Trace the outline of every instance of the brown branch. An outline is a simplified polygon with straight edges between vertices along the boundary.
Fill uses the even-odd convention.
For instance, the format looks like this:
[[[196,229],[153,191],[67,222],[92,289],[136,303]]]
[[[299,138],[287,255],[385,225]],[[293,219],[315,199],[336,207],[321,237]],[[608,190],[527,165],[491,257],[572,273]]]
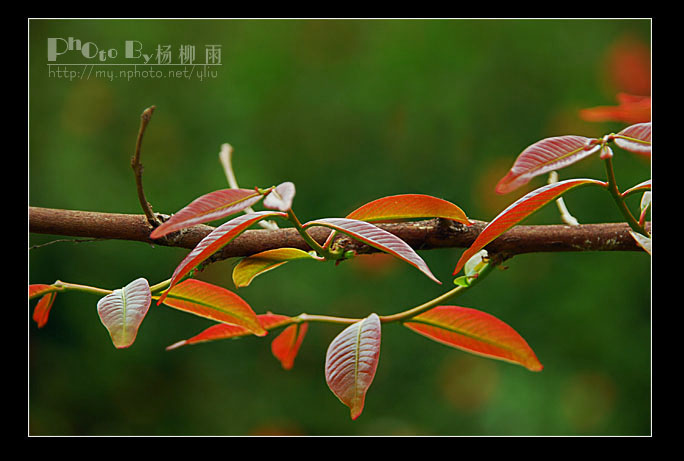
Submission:
[[[205,225],[197,225],[157,240],[149,239],[151,228],[144,215],[106,213],[29,207],[29,232],[34,233],[67,236],[127,240],[174,247],[193,248],[215,228]],[[629,233],[630,227],[625,223],[607,223],[607,224],[515,226],[485,248],[490,252],[500,254],[507,258],[519,254],[541,252],[611,251],[641,251]],[[470,227],[443,219],[431,219],[416,222],[392,223],[378,223],[377,225],[401,238],[416,250],[460,247],[468,248],[487,223],[478,220]],[[243,257],[271,249],[287,247],[311,250],[294,228],[271,230],[248,230],[227,245],[214,257],[214,261],[234,257]],[[359,254],[370,253],[377,250],[343,235],[335,243],[345,250],[353,250]],[[323,245],[331,229],[317,227],[309,230],[310,236]],[[647,227],[650,231],[650,222]]]

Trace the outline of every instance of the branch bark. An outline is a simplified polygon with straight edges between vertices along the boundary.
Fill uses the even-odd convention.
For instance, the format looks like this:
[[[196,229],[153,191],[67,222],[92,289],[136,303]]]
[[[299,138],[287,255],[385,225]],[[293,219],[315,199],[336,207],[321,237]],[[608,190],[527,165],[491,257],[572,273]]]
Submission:
[[[148,238],[152,228],[145,215],[108,213],[29,207],[29,233],[135,241],[164,246],[192,249],[215,228],[205,225],[197,225],[157,240]],[[499,254],[506,258],[519,254],[541,252],[613,251],[643,251],[629,234],[630,228],[627,223],[606,223],[604,224],[515,226],[486,247],[490,254]],[[399,237],[416,250],[469,247],[488,223],[476,220],[471,227],[443,219],[430,219],[415,222],[393,223],[378,223],[377,225]],[[216,261],[233,257],[244,257],[271,249],[287,247],[311,250],[294,228],[271,230],[247,230],[226,246],[211,259]],[[359,254],[373,253],[377,250],[341,234],[335,242],[345,250],[352,250]],[[331,231],[327,228],[317,227],[309,230],[309,234],[322,245]],[[647,222],[649,232],[651,224]]]

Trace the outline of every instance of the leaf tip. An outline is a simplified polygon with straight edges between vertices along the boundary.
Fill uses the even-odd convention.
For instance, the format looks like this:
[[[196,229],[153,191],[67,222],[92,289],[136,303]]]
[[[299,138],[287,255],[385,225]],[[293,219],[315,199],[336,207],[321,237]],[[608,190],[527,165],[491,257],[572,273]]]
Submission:
[[[354,422],[360,416],[363,411],[364,403],[362,400],[360,403],[351,408],[350,413],[351,418]]]
[[[458,274],[461,270],[467,261],[467,260],[469,256],[466,256],[467,252],[468,251],[464,252],[460,259],[459,259],[455,268],[452,274],[452,276],[454,276]]]
[[[156,228],[149,234],[150,239],[157,239],[163,236],[163,234],[160,230],[162,226],[160,226]]]
[[[522,184],[522,181],[518,180],[516,182],[517,175],[513,171],[509,171],[506,175],[499,180],[495,187],[495,192],[498,194],[503,195],[508,193],[512,191]]]
[[[536,372],[541,372],[544,368],[542,364],[537,360],[535,360],[535,361],[527,365],[526,368],[531,371]]]

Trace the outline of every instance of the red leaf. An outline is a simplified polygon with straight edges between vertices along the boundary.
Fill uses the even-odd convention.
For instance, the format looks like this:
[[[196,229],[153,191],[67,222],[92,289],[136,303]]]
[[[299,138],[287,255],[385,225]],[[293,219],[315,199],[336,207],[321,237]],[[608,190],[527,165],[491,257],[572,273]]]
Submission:
[[[295,196],[295,185],[291,182],[284,182],[271,191],[265,198],[263,203],[264,207],[285,212],[291,208],[294,196]]]
[[[308,328],[308,323],[302,323],[289,326],[274,339],[271,344],[272,353],[281,363],[282,367],[286,370],[290,370],[294,366],[294,361],[302,343]]]
[[[614,140],[615,144],[624,149],[639,154],[651,155],[651,122],[646,123],[641,123],[625,128],[616,135]]]
[[[652,181],[653,180],[649,179],[625,191],[621,194],[623,198],[636,192],[643,191],[651,190],[652,185]]]
[[[43,295],[47,293],[52,291],[56,291],[56,287],[54,285],[42,284],[32,284],[28,286],[29,290],[29,300]]]
[[[267,211],[262,211],[237,217],[216,228],[201,241],[183,260],[175,270],[172,276],[169,289],[162,294],[157,304],[161,304],[164,300],[169,290],[183,277],[188,274],[191,270],[228,243],[249,227],[259,221],[268,217],[275,216],[286,217],[286,213]]]
[[[329,218],[310,221],[303,226],[305,229],[309,227],[318,226],[328,227],[348,235],[375,248],[393,255],[407,262],[417,268],[431,279],[438,283],[442,284],[432,273],[423,259],[405,242],[394,235],[367,222],[344,218]]]
[[[276,268],[292,260],[307,259],[322,261],[325,259],[313,255],[305,251],[293,248],[276,248],[278,249],[268,250],[242,259],[235,267],[232,276],[235,287],[240,288],[248,286],[254,278],[268,271]]]
[[[194,279],[187,279],[166,292],[167,296],[163,302],[168,306],[206,318],[243,327],[257,336],[264,336],[267,332],[262,326],[253,310],[244,300],[234,293],[221,287]]]
[[[586,121],[595,122],[601,122],[612,121],[628,123],[634,123],[647,122],[651,120],[651,97],[639,96],[635,96],[622,93],[617,98],[620,105],[614,106],[601,106],[580,110],[580,117]]]
[[[605,182],[589,179],[572,179],[546,185],[527,194],[505,209],[484,228],[473,243],[462,255],[458,262],[453,274],[457,274],[468,260],[479,251],[506,231],[536,211],[549,202],[557,198],[564,193],[577,187],[591,184],[605,186]]]
[[[634,94],[649,94],[651,90],[651,44],[640,39],[628,32],[617,38],[609,48],[607,53],[599,63],[606,69],[601,71],[609,78],[609,83],[619,89]]]
[[[42,328],[47,323],[50,311],[56,297],[57,293],[56,291],[48,291],[38,302],[35,307],[32,318],[37,324],[38,328]],[[34,288],[36,293],[41,293],[42,288]],[[38,285],[31,285],[29,288],[29,294],[31,297],[31,287],[38,287]],[[50,287],[50,284],[45,286]]]
[[[406,194],[385,197],[370,202],[351,212],[346,218],[364,221],[373,221],[407,219],[414,218],[444,218],[454,220],[467,225],[472,224],[461,209],[452,203],[445,200],[426,195],[416,194]]]
[[[116,348],[126,348],[132,345],[136,338],[139,328],[147,313],[151,302],[151,293],[147,279],[139,278],[103,297],[97,302],[97,311],[101,321],[108,331]]]
[[[325,372],[326,380],[330,389],[351,411],[351,417],[354,421],[362,412],[367,391],[373,381],[377,368],[379,357],[381,337],[381,326],[379,318],[376,314],[371,314],[368,318],[351,325],[341,332],[330,344],[326,355]]]
[[[223,323],[219,323],[204,330],[200,333],[186,340],[179,341],[167,347],[166,350],[171,350],[182,346],[225,339],[236,338],[254,334],[246,328],[238,325]],[[263,329],[269,330],[288,323],[291,318],[283,315],[268,313],[266,314],[256,315]]]
[[[172,216],[171,218],[158,227],[150,234],[150,238],[156,239],[175,231],[191,226],[216,220],[236,213],[256,203],[261,199],[262,195],[254,190],[242,189],[225,189],[212,192],[198,198]]]
[[[499,181],[496,187],[496,192],[502,194],[507,193],[527,183],[535,176],[563,168],[595,153],[601,148],[600,144],[592,144],[593,139],[580,136],[570,135],[543,139],[525,149],[517,158],[508,174]]]
[[[519,364],[533,371],[541,371],[543,367],[532,350],[527,343],[513,328],[490,314],[473,309],[455,306],[438,306],[405,322],[404,325],[410,329],[437,342],[475,354]]]

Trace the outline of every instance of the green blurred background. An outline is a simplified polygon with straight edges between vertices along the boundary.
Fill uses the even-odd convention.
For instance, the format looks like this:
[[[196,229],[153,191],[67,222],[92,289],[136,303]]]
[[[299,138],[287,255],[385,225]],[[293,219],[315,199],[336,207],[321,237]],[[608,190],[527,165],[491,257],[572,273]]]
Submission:
[[[614,104],[617,92],[648,94],[649,59],[651,23],[646,20],[30,20],[29,25],[29,204],[33,206],[140,214],[130,162],[142,110],[158,106],[143,142],[144,189],[156,212],[173,213],[201,194],[228,187],[217,157],[221,143],[232,143],[237,180],[244,187],[273,185],[288,180],[297,184],[295,207],[301,220],[344,215],[365,202],[390,194],[425,193],[453,201],[475,219],[488,220],[525,192],[544,183],[544,177],[507,196],[497,196],[492,188],[525,147],[545,137],[567,134],[599,136],[626,126],[619,123],[588,123],[578,118],[580,108]],[[77,293],[58,295],[47,326],[39,330],[28,316],[29,435],[649,435],[651,428],[651,304],[649,257],[642,253],[529,254],[509,260],[508,267],[453,303],[490,312],[512,326],[528,341],[546,368],[537,374],[515,365],[476,357],[432,342],[395,324],[385,327],[378,371],[357,422],[326,386],[323,370],[326,347],[340,330],[339,326],[312,324],[292,370],[284,371],[270,353],[270,337],[221,341],[165,351],[165,346],[194,335],[212,322],[153,304],[132,348],[116,351],[96,312],[97,296]],[[461,249],[420,252],[445,287],[439,287],[410,266],[371,255],[338,265],[291,264],[262,276],[238,293],[259,313],[269,310],[291,316],[302,312],[350,316],[394,313],[432,299],[446,289]],[[168,278],[186,251],[123,241],[104,241],[75,244],[61,242],[28,251],[28,283],[49,283],[60,280],[114,289],[142,276],[154,284]],[[216,78],[56,78],[47,72],[47,38],[75,38],[118,51],[121,64],[125,40],[138,40],[150,54],[160,45],[172,45],[174,63],[181,45],[196,45],[196,63],[204,63],[205,45],[221,45],[221,65],[213,68]],[[588,188],[570,193],[565,202],[582,224],[621,220],[608,195]],[[620,187],[625,188],[650,177],[650,163],[616,148],[615,166]],[[198,278],[232,289],[232,260],[210,265]],[[603,164],[594,157],[560,171],[560,177],[604,177]],[[527,220],[525,224],[559,223],[558,212],[550,205]],[[45,243],[60,237],[29,234],[29,246]],[[75,54],[59,56],[58,62],[93,63]]]

